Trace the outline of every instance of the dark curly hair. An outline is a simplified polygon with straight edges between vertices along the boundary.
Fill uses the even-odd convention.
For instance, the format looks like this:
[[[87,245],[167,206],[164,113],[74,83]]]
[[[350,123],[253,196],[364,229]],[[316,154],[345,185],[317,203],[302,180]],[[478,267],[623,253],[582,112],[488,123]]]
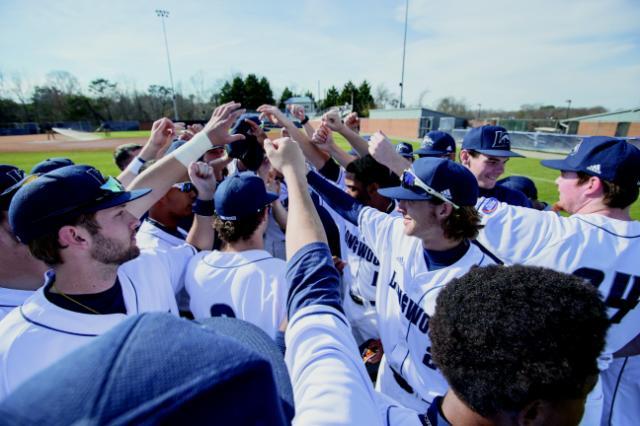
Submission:
[[[236,220],[225,220],[215,215],[213,225],[215,230],[223,242],[231,243],[243,240],[248,240],[258,228],[261,223],[266,220],[265,211],[266,207],[257,212],[244,217],[241,217]]]
[[[374,183],[377,183],[380,188],[392,187],[400,184],[399,177],[388,168],[375,160],[371,155],[368,154],[351,162],[347,165],[346,172],[354,175],[354,179],[362,183],[364,187]]]
[[[489,418],[500,412],[517,412],[533,401],[539,399],[551,401],[584,398],[589,390],[590,381],[598,373],[597,358],[603,349],[609,324],[605,306],[595,288],[578,277],[539,267],[517,265],[474,268],[463,277],[452,280],[438,296],[436,311],[430,323],[433,359],[456,394],[475,412]]]

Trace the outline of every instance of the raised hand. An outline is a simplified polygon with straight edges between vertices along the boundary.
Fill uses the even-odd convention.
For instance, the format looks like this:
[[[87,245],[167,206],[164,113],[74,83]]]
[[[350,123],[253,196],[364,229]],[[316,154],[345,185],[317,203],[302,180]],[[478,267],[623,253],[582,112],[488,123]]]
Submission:
[[[344,121],[344,125],[346,126],[356,133],[359,133],[360,129],[360,121],[357,112],[351,112],[351,113],[347,115]]]
[[[293,116],[300,121],[303,121],[306,115],[305,112],[304,106],[300,105],[297,105],[293,104],[295,105],[290,105],[290,111]]]
[[[298,144],[290,138],[282,138],[272,141],[267,139],[264,145],[265,151],[269,160],[274,168],[285,175],[285,171],[305,174],[306,172],[305,158]]]
[[[267,135],[266,134],[260,125],[259,125],[252,120],[245,119],[244,122],[248,124],[251,128],[251,132],[257,139],[260,144],[263,144],[265,139],[267,139]]]
[[[337,109],[333,109],[325,113],[322,117],[322,123],[329,127],[333,131],[340,131],[344,127],[344,123],[343,123],[338,110]]]
[[[285,125],[286,121],[289,121],[285,116],[276,106],[264,104],[257,108],[257,111],[261,113],[260,118],[261,120],[265,118],[272,122],[274,124]]]
[[[188,169],[188,174],[191,181],[198,191],[198,198],[202,200],[209,200],[213,199],[214,194],[216,187],[216,182],[214,174],[214,169],[208,164],[204,162],[192,162]]]
[[[212,145],[222,145],[245,139],[245,136],[240,134],[232,135],[229,134],[229,130],[233,124],[245,111],[238,102],[229,102],[217,107],[214,111],[209,121],[205,126],[203,130],[207,135]]]

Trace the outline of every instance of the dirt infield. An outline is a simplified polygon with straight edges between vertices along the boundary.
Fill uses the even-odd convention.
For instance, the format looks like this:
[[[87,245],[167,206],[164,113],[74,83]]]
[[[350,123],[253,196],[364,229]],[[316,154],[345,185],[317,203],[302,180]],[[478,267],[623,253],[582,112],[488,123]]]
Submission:
[[[90,151],[112,149],[122,144],[129,143],[135,143],[144,144],[148,138],[127,138],[101,139],[89,141],[84,141],[76,140],[57,134],[55,140],[47,140],[45,134],[38,134],[34,135],[6,136],[0,136],[0,152],[41,152],[64,151]]]

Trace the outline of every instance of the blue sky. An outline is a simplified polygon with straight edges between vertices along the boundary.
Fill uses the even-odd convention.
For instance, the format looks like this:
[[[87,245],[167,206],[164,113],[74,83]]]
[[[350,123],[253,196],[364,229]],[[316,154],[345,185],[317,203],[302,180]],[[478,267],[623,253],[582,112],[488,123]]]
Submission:
[[[205,92],[236,73],[255,73],[268,78],[277,96],[286,85],[316,93],[319,80],[321,93],[332,84],[341,87],[349,78],[357,84],[366,78],[375,89],[382,84],[391,92],[399,92],[405,0],[355,1],[319,0],[277,1],[158,1],[0,0],[0,68],[6,93],[18,74],[26,87],[44,83],[48,72],[62,69],[76,75],[85,89],[89,81],[100,76],[117,82],[121,88],[144,90],[151,84],[169,84],[160,19],[153,13],[158,7],[171,11],[166,23],[174,78],[183,93]],[[410,0],[404,102],[432,106],[445,95],[464,99],[473,109],[480,103],[483,108],[513,108],[532,103],[563,105],[570,98],[575,106],[602,105],[610,109],[640,107],[640,3],[636,0],[474,0]]]

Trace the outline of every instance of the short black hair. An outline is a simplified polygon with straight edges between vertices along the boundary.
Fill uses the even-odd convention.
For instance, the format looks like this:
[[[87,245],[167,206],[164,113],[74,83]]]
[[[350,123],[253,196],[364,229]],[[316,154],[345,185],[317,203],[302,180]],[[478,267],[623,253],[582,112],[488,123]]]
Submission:
[[[516,265],[476,267],[462,277],[449,282],[438,296],[436,311],[430,322],[431,348],[434,362],[442,372],[455,394],[477,413],[489,418],[500,412],[517,412],[536,399],[551,401],[584,398],[593,377],[598,374],[597,359],[603,348],[609,323],[605,306],[595,287],[578,277],[539,267]]]
[[[347,165],[346,172],[353,174],[355,179],[361,183],[366,187],[373,183],[377,183],[380,188],[398,186],[400,183],[399,177],[388,168],[375,160],[371,155],[368,154],[353,161]]]
[[[124,170],[124,169],[128,163],[128,161],[131,157],[133,152],[139,149],[142,149],[142,145],[134,143],[128,143],[118,146],[114,151],[114,160],[117,166],[120,170]]]

